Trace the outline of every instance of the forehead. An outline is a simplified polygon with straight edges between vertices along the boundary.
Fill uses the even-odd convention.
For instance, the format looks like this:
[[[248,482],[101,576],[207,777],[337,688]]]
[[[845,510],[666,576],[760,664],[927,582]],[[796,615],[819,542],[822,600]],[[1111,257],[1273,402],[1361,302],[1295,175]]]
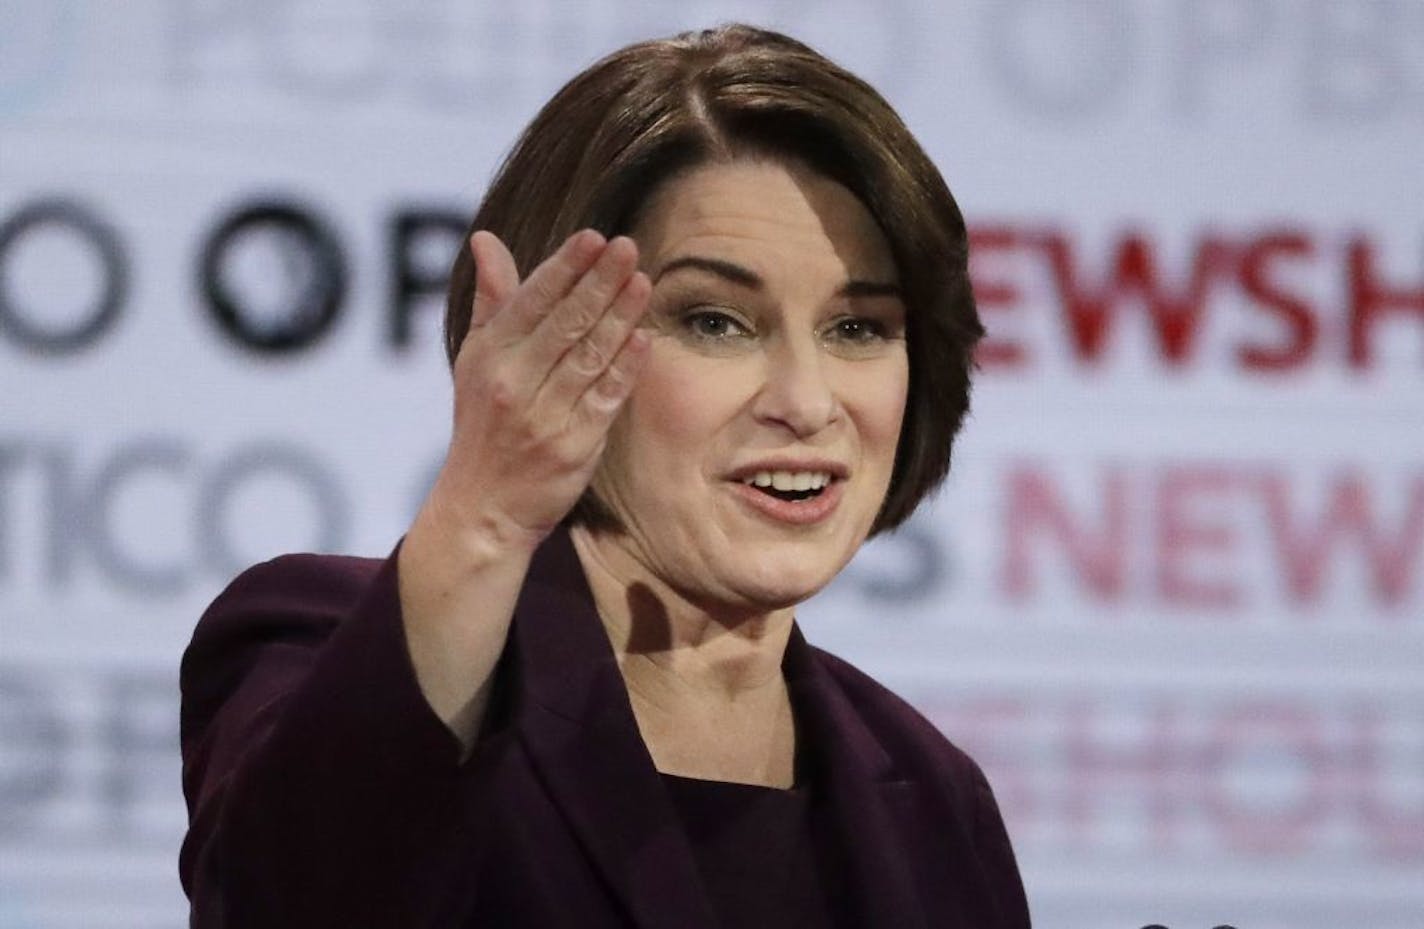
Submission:
[[[632,233],[642,251],[644,267],[655,268],[674,258],[695,255],[735,259],[758,269],[775,270],[788,260],[804,263],[840,277],[894,282],[898,277],[889,243],[865,205],[844,186],[806,168],[768,160],[743,160],[699,166],[666,182],[649,201]]]

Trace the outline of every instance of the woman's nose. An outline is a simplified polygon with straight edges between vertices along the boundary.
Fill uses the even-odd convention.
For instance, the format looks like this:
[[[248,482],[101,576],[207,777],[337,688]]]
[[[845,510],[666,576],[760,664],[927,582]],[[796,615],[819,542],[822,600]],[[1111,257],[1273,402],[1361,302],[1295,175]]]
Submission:
[[[799,341],[783,340],[765,353],[763,360],[763,382],[753,404],[753,411],[758,420],[778,425],[800,438],[812,436],[831,425],[840,416],[840,406],[826,359],[813,338]]]

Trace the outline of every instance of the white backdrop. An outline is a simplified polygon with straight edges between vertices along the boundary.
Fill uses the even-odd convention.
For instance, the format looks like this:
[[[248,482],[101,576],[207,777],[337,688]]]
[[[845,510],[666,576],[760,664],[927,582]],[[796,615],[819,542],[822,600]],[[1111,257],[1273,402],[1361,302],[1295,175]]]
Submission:
[[[900,690],[985,764],[1006,808],[1038,926],[1071,928],[1418,929],[1424,921],[1424,3],[1419,0],[762,0],[758,2],[379,0],[0,0],[0,928],[184,926],[175,859],[184,824],[176,746],[176,661],[203,606],[240,567],[287,549],[385,554],[402,531],[444,446],[449,388],[438,339],[440,278],[496,161],[543,100],[585,63],[627,41],[737,18],[782,28],[818,46],[883,89],[937,160],[975,230],[974,274],[991,339],[949,487],[903,531],[872,546],[801,617],[809,636]]]

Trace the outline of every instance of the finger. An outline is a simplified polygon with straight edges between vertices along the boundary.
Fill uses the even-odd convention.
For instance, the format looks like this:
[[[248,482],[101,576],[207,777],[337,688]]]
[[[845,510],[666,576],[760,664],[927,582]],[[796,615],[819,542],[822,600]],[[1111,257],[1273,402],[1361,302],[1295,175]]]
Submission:
[[[531,346],[533,367],[549,370],[569,351],[584,339],[609,310],[610,306],[636,270],[638,257],[636,244],[629,238],[620,236],[610,242],[593,266],[581,278],[573,289],[539,324]]]
[[[610,364],[583,394],[575,413],[592,425],[606,429],[631,393],[646,364],[652,337],[646,329],[635,329],[624,342]]]
[[[542,398],[553,407],[562,406],[566,409],[574,404],[595,380],[605,372],[647,309],[652,286],[647,274],[636,270],[627,280],[594,326],[554,364],[541,388]]]
[[[470,325],[472,329],[487,324],[494,316],[514,295],[520,283],[515,261],[504,243],[494,234],[481,229],[472,235],[469,244],[476,271],[476,284]]]
[[[498,328],[504,334],[514,339],[530,334],[561,299],[566,296],[600,257],[607,243],[603,236],[595,230],[584,229],[569,237],[554,254],[540,264],[528,277],[515,295],[506,313],[501,314]]]

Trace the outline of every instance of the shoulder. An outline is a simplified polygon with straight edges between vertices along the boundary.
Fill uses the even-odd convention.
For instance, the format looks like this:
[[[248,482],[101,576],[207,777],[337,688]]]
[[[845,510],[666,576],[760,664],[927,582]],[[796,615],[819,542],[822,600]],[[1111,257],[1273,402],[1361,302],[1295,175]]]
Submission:
[[[288,554],[256,565],[239,574],[212,602],[198,622],[184,663],[200,658],[210,648],[226,649],[240,641],[252,644],[271,639],[323,637],[368,594],[377,581],[386,562],[379,559],[313,554]]]
[[[326,607],[340,614],[363,595],[385,562],[381,559],[319,554],[286,554],[255,565],[242,572],[214,600],[207,614],[221,613],[235,609],[261,609],[265,607],[319,611]]]
[[[284,677],[299,672],[346,617],[388,577],[390,599],[395,600],[395,572],[382,570],[387,560],[330,555],[290,554],[260,563],[240,573],[213,601],[201,616],[180,664],[180,686],[183,693],[183,730],[188,730],[192,720],[206,717],[258,668],[272,668]]]
[[[812,657],[830,677],[901,772],[919,784],[927,803],[919,812],[943,826],[942,836],[959,835],[978,863],[986,896],[986,916],[977,925],[1029,927],[1029,912],[1011,843],[991,788],[980,766],[906,701],[846,661],[813,646]]]
[[[907,701],[846,660],[817,647],[810,646],[812,658],[821,666],[851,703],[883,747],[901,764],[920,769],[919,773],[939,779],[945,777],[971,785],[983,782],[983,774],[976,762],[964,751],[954,744],[928,719]]]

